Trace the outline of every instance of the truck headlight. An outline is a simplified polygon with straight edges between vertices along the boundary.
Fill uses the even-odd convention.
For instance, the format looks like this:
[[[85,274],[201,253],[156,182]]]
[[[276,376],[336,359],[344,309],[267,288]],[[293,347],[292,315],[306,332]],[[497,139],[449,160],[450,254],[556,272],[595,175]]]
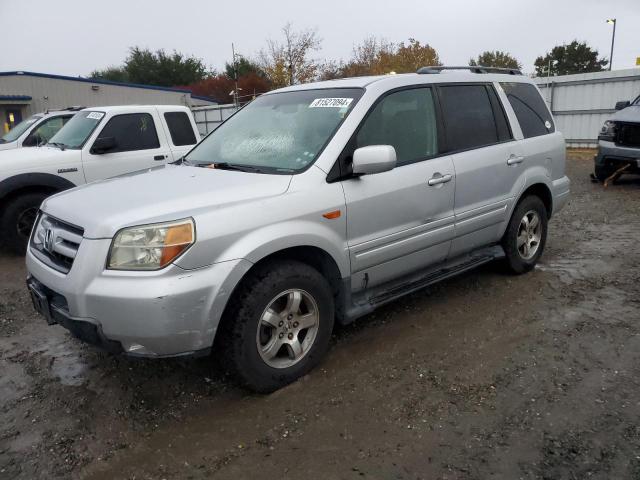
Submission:
[[[157,270],[165,267],[191,246],[195,240],[195,226],[192,219],[184,219],[179,221],[124,228],[117,233],[112,242],[107,263],[107,268],[117,270]]]
[[[616,127],[616,123],[612,121],[606,121],[601,129],[598,139],[608,141],[614,141],[615,139]]]

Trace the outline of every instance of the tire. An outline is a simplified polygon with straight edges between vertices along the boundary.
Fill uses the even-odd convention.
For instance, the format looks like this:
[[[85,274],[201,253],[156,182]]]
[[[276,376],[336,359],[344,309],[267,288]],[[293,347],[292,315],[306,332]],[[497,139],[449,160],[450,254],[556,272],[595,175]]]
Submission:
[[[597,179],[602,182],[603,182],[608,178],[615,172],[615,168],[610,167],[608,166],[596,165],[594,170],[594,174]]]
[[[540,198],[532,195],[524,198],[518,203],[510,220],[502,241],[502,245],[506,256],[506,266],[512,273],[521,274],[532,270],[535,266],[543,252],[546,243],[548,220],[546,207]],[[526,215],[528,224],[524,222]]]
[[[282,261],[265,263],[244,280],[233,295],[222,319],[214,350],[221,351],[223,364],[245,388],[261,393],[272,392],[300,378],[318,364],[328,348],[334,321],[334,304],[332,291],[328,282],[318,271],[303,263],[296,261]],[[303,328],[313,322],[315,326]]]
[[[2,241],[9,250],[17,254],[24,254],[26,249],[33,222],[37,215],[38,210],[44,199],[48,197],[47,193],[35,192],[21,195],[9,201],[4,209],[0,220],[0,224],[3,237]]]

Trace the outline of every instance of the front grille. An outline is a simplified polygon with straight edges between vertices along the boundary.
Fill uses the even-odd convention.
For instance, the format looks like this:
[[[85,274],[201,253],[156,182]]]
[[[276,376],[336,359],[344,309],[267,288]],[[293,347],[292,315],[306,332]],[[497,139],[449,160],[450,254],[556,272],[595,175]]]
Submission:
[[[43,213],[41,213],[34,228],[30,242],[30,247],[33,254],[41,261],[56,270],[65,274],[69,272],[72,266],[83,236],[84,230]]]
[[[623,123],[619,123],[617,127],[616,140],[616,144],[621,146],[632,147],[640,147],[640,124]]]

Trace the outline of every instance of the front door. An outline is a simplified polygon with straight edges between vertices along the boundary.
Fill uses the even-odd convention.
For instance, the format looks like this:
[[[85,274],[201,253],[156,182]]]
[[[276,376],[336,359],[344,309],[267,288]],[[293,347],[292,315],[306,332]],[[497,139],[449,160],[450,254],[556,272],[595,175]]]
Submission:
[[[347,232],[351,263],[353,291],[376,286],[445,260],[454,234],[454,220],[453,207],[455,187],[455,174],[451,157],[438,155],[438,131],[432,89],[423,87],[400,90],[389,94],[377,104],[363,122],[351,143],[353,149],[370,145],[391,145],[396,149],[397,167],[391,171],[344,180],[343,184],[347,208]]]
[[[114,148],[104,153],[97,152],[90,146],[84,148],[83,155],[83,165],[87,182],[108,178],[127,173],[162,165],[170,159],[170,152],[165,142],[159,142],[157,126],[152,115],[148,113],[134,113],[113,116],[105,126],[96,139],[112,137],[115,142]]]

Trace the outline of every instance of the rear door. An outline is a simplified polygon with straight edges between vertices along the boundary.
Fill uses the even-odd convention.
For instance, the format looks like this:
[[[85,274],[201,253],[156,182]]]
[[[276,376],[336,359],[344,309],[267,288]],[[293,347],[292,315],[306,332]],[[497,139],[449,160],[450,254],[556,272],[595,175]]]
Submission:
[[[514,140],[503,108],[492,84],[473,83],[440,85],[438,91],[443,116],[447,149],[452,155],[456,174],[455,213],[456,237],[452,244],[450,256],[454,257],[475,249],[498,241],[512,203],[519,188],[517,184],[521,176],[523,156],[520,145]]]
[[[163,124],[169,140],[172,160],[176,160],[184,155],[198,142],[199,134],[196,137],[196,127],[195,123],[187,112],[183,111],[164,111],[162,115]]]
[[[353,291],[375,286],[444,260],[447,256],[454,231],[453,205],[455,186],[453,163],[450,156],[440,156],[438,119],[432,88],[421,87],[401,90],[389,93],[372,108],[347,147],[350,156],[356,148],[371,145],[393,145],[397,155],[397,168],[387,172],[347,179],[342,182],[346,199],[348,244],[350,251]]]
[[[134,113],[118,114],[111,117],[92,143],[102,138],[112,137],[115,141],[115,148],[105,153],[98,153],[91,146],[83,151],[83,163],[87,182],[111,177],[161,165],[170,159],[170,149],[162,131],[154,115],[145,112],[143,113]]]

